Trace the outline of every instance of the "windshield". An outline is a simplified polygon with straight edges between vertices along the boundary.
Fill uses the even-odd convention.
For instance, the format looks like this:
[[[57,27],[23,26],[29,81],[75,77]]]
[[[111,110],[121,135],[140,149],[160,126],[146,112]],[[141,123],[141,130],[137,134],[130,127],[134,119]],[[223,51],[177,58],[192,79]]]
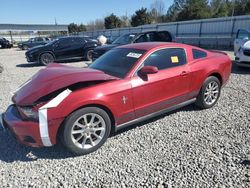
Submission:
[[[90,68],[100,70],[110,75],[121,78],[124,78],[126,75],[131,69],[135,64],[137,61],[145,52],[144,50],[131,49],[123,48],[116,48],[109,51],[97,59],[89,66]]]
[[[126,34],[124,35],[123,35],[117,38],[112,44],[122,44],[120,45],[128,44],[132,42],[132,39],[136,36],[133,34]]]

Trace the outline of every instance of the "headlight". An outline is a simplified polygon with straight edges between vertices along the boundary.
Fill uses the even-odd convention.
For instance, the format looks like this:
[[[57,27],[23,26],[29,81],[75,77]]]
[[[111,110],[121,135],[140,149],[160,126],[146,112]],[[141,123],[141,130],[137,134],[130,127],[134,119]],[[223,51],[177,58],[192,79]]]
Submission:
[[[19,111],[26,117],[30,119],[38,120],[39,118],[38,111],[36,111],[32,108],[34,107],[18,107]]]

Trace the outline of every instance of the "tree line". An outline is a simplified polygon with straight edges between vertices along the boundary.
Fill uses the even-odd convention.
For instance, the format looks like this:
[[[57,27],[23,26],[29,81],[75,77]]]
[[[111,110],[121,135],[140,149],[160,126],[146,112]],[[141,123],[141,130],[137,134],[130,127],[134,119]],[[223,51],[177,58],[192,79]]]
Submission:
[[[250,0],[192,0],[174,0],[173,4],[166,10],[165,8],[165,4],[163,0],[155,0],[148,9],[143,7],[135,11],[135,13],[130,17],[126,14],[122,16],[117,16],[113,13],[107,16],[103,19],[97,19],[93,21],[88,22],[86,25],[82,24],[78,25],[74,23],[69,24],[68,28],[70,33],[86,31],[89,30],[89,31],[101,29],[108,29],[124,27],[135,27],[140,25],[160,23],[169,22],[190,20],[212,18],[232,16],[245,15],[250,14]]]

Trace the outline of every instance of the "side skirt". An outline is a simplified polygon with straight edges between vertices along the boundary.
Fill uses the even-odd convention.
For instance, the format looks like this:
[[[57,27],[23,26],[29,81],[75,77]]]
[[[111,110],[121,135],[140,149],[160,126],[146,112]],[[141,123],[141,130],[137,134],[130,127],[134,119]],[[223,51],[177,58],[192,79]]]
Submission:
[[[166,109],[164,109],[160,111],[155,112],[151,114],[149,114],[147,115],[133,120],[116,126],[115,129],[115,131],[117,131],[133,124],[141,122],[152,118],[168,112],[178,109],[193,103],[196,101],[196,98],[192,98],[194,99],[191,99],[187,101],[181,103],[170,107]]]

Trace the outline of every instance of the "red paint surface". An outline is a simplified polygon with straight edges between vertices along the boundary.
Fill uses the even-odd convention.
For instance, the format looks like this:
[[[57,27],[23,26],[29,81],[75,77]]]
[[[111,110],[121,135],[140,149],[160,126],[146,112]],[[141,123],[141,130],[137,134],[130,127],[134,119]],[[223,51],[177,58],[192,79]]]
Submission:
[[[53,64],[40,71],[33,77],[31,82],[26,85],[17,92],[13,99],[16,105],[20,106],[27,105],[31,105],[35,103],[37,99],[59,89],[64,88],[78,82],[98,81],[106,80],[106,82],[85,88],[79,89],[74,91],[55,108],[48,109],[48,115],[49,133],[52,143],[56,144],[56,136],[58,129],[65,118],[74,111],[85,106],[93,105],[97,105],[107,109],[112,113],[115,121],[115,126],[134,119],[182,102],[197,96],[200,89],[205,79],[210,75],[216,73],[222,77],[222,84],[226,83],[230,77],[232,63],[228,56],[222,53],[211,52],[201,49],[209,54],[206,58],[195,60],[192,55],[192,48],[199,49],[199,48],[183,44],[171,43],[139,43],[118,47],[121,48],[133,48],[145,50],[147,51],[137,62],[124,79],[120,79],[104,74],[103,72],[91,69],[75,68],[57,64]],[[167,48],[184,48],[187,55],[187,65],[161,70],[154,74],[149,74],[146,80],[134,74],[134,73],[147,55],[158,49]],[[5,120],[10,127],[15,127],[14,132],[17,135],[29,134],[39,142],[36,146],[40,146],[40,139],[38,134],[39,128],[38,123],[35,125],[26,122],[25,126],[21,119],[14,122],[10,121],[8,117],[12,115],[6,114]],[[126,104],[123,103],[122,97],[126,96]]]

